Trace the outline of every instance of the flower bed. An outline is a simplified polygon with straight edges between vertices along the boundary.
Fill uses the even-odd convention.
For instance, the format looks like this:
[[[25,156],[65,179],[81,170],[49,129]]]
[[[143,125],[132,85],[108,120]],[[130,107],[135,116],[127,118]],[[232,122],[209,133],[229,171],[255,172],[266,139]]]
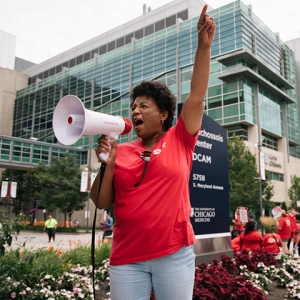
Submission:
[[[9,299],[38,300],[93,299],[91,259],[91,244],[84,245],[79,241],[69,241],[70,245],[69,250],[64,250],[58,246],[45,249],[34,250],[34,248],[27,249],[25,243],[21,244],[18,249],[13,250],[11,246],[13,235],[17,235],[24,225],[19,224],[20,219],[4,222],[0,225],[0,278],[1,282],[0,291],[0,299]],[[243,251],[235,255],[234,259],[225,255],[221,256],[221,261],[215,260],[210,265],[202,263],[195,269],[194,300],[228,300],[232,299],[245,300],[283,300],[282,294],[276,298],[276,293],[269,293],[276,288],[280,288],[280,291],[285,291],[286,297],[290,299],[300,299],[300,264],[297,260],[285,255],[281,254],[276,257],[261,250],[251,252]],[[95,251],[95,262],[97,267],[95,272],[96,282],[96,300],[109,299],[109,266],[110,244],[103,243],[98,239]],[[148,299],[154,300],[156,295],[152,294]]]

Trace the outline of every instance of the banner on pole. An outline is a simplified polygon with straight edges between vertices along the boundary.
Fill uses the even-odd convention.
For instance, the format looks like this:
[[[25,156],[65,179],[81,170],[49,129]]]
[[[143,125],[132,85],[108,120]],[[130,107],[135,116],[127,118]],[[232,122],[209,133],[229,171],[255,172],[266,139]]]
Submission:
[[[265,163],[264,156],[264,152],[260,152],[260,178],[261,180],[265,180]]]
[[[81,182],[80,191],[83,192],[87,192],[89,191],[88,186],[88,172],[82,172],[81,175]]]
[[[81,182],[80,191],[83,192],[89,192],[98,173],[85,171],[81,173]]]
[[[17,186],[17,182],[3,181],[2,180],[1,191],[1,197],[6,198],[16,198]]]
[[[1,197],[6,197],[8,189],[8,181],[2,181],[1,192]]]
[[[16,198],[17,186],[17,182],[10,182],[10,197],[12,198]]]

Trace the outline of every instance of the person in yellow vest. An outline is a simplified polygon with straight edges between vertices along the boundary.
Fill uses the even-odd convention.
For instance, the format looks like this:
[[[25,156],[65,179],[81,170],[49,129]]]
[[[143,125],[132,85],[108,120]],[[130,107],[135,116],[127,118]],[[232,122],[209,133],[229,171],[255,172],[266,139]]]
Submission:
[[[51,242],[51,238],[53,238],[53,243],[55,240],[55,233],[57,226],[57,221],[50,215],[49,215],[47,220],[44,225],[44,230],[45,232],[47,228],[47,230],[49,241],[47,242]]]

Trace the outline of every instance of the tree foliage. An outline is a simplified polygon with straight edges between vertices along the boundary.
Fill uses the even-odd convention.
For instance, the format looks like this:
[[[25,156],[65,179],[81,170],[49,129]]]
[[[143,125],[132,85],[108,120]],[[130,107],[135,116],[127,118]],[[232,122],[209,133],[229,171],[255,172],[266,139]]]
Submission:
[[[39,194],[43,207],[50,211],[52,211],[57,208],[65,215],[65,220],[68,214],[70,220],[73,212],[84,208],[85,202],[87,199],[87,193],[80,192],[81,173],[76,163],[76,160],[74,156],[68,154],[63,158],[53,158],[50,166],[46,166],[44,163],[40,163],[35,169],[36,175],[41,187]]]
[[[247,207],[260,213],[260,198],[259,175],[257,171],[255,155],[252,154],[243,141],[243,140],[235,136],[233,138],[228,140],[228,158],[229,180],[229,186],[230,208],[233,212],[239,206]],[[273,195],[273,187],[268,179],[262,182],[262,198],[263,208],[266,210],[273,206],[273,205],[270,201]]]
[[[32,171],[21,170],[11,169],[6,169],[2,174],[2,181],[10,180],[11,181],[17,182],[16,198],[9,199],[9,203],[12,208],[13,206],[13,213],[16,215],[22,211],[27,214],[34,206],[34,200],[36,196],[34,186],[34,175]],[[1,198],[1,204],[6,206],[7,202],[7,198]]]
[[[298,177],[295,175],[294,175],[291,180],[291,186],[288,191],[288,193],[289,197],[292,202],[291,203],[291,207],[297,207],[297,201],[300,201],[300,177]]]

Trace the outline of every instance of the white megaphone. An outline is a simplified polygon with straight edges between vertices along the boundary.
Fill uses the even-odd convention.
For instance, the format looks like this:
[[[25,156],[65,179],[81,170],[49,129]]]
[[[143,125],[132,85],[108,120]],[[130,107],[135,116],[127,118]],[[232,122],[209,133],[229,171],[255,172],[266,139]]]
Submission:
[[[59,142],[65,145],[71,145],[78,141],[82,135],[106,135],[115,140],[122,134],[126,134],[130,132],[132,125],[130,121],[119,116],[114,116],[92,111],[84,108],[82,101],[77,97],[73,95],[67,95],[60,100],[55,109],[53,116],[53,129],[56,137]],[[106,161],[109,154],[100,153],[101,158]]]

